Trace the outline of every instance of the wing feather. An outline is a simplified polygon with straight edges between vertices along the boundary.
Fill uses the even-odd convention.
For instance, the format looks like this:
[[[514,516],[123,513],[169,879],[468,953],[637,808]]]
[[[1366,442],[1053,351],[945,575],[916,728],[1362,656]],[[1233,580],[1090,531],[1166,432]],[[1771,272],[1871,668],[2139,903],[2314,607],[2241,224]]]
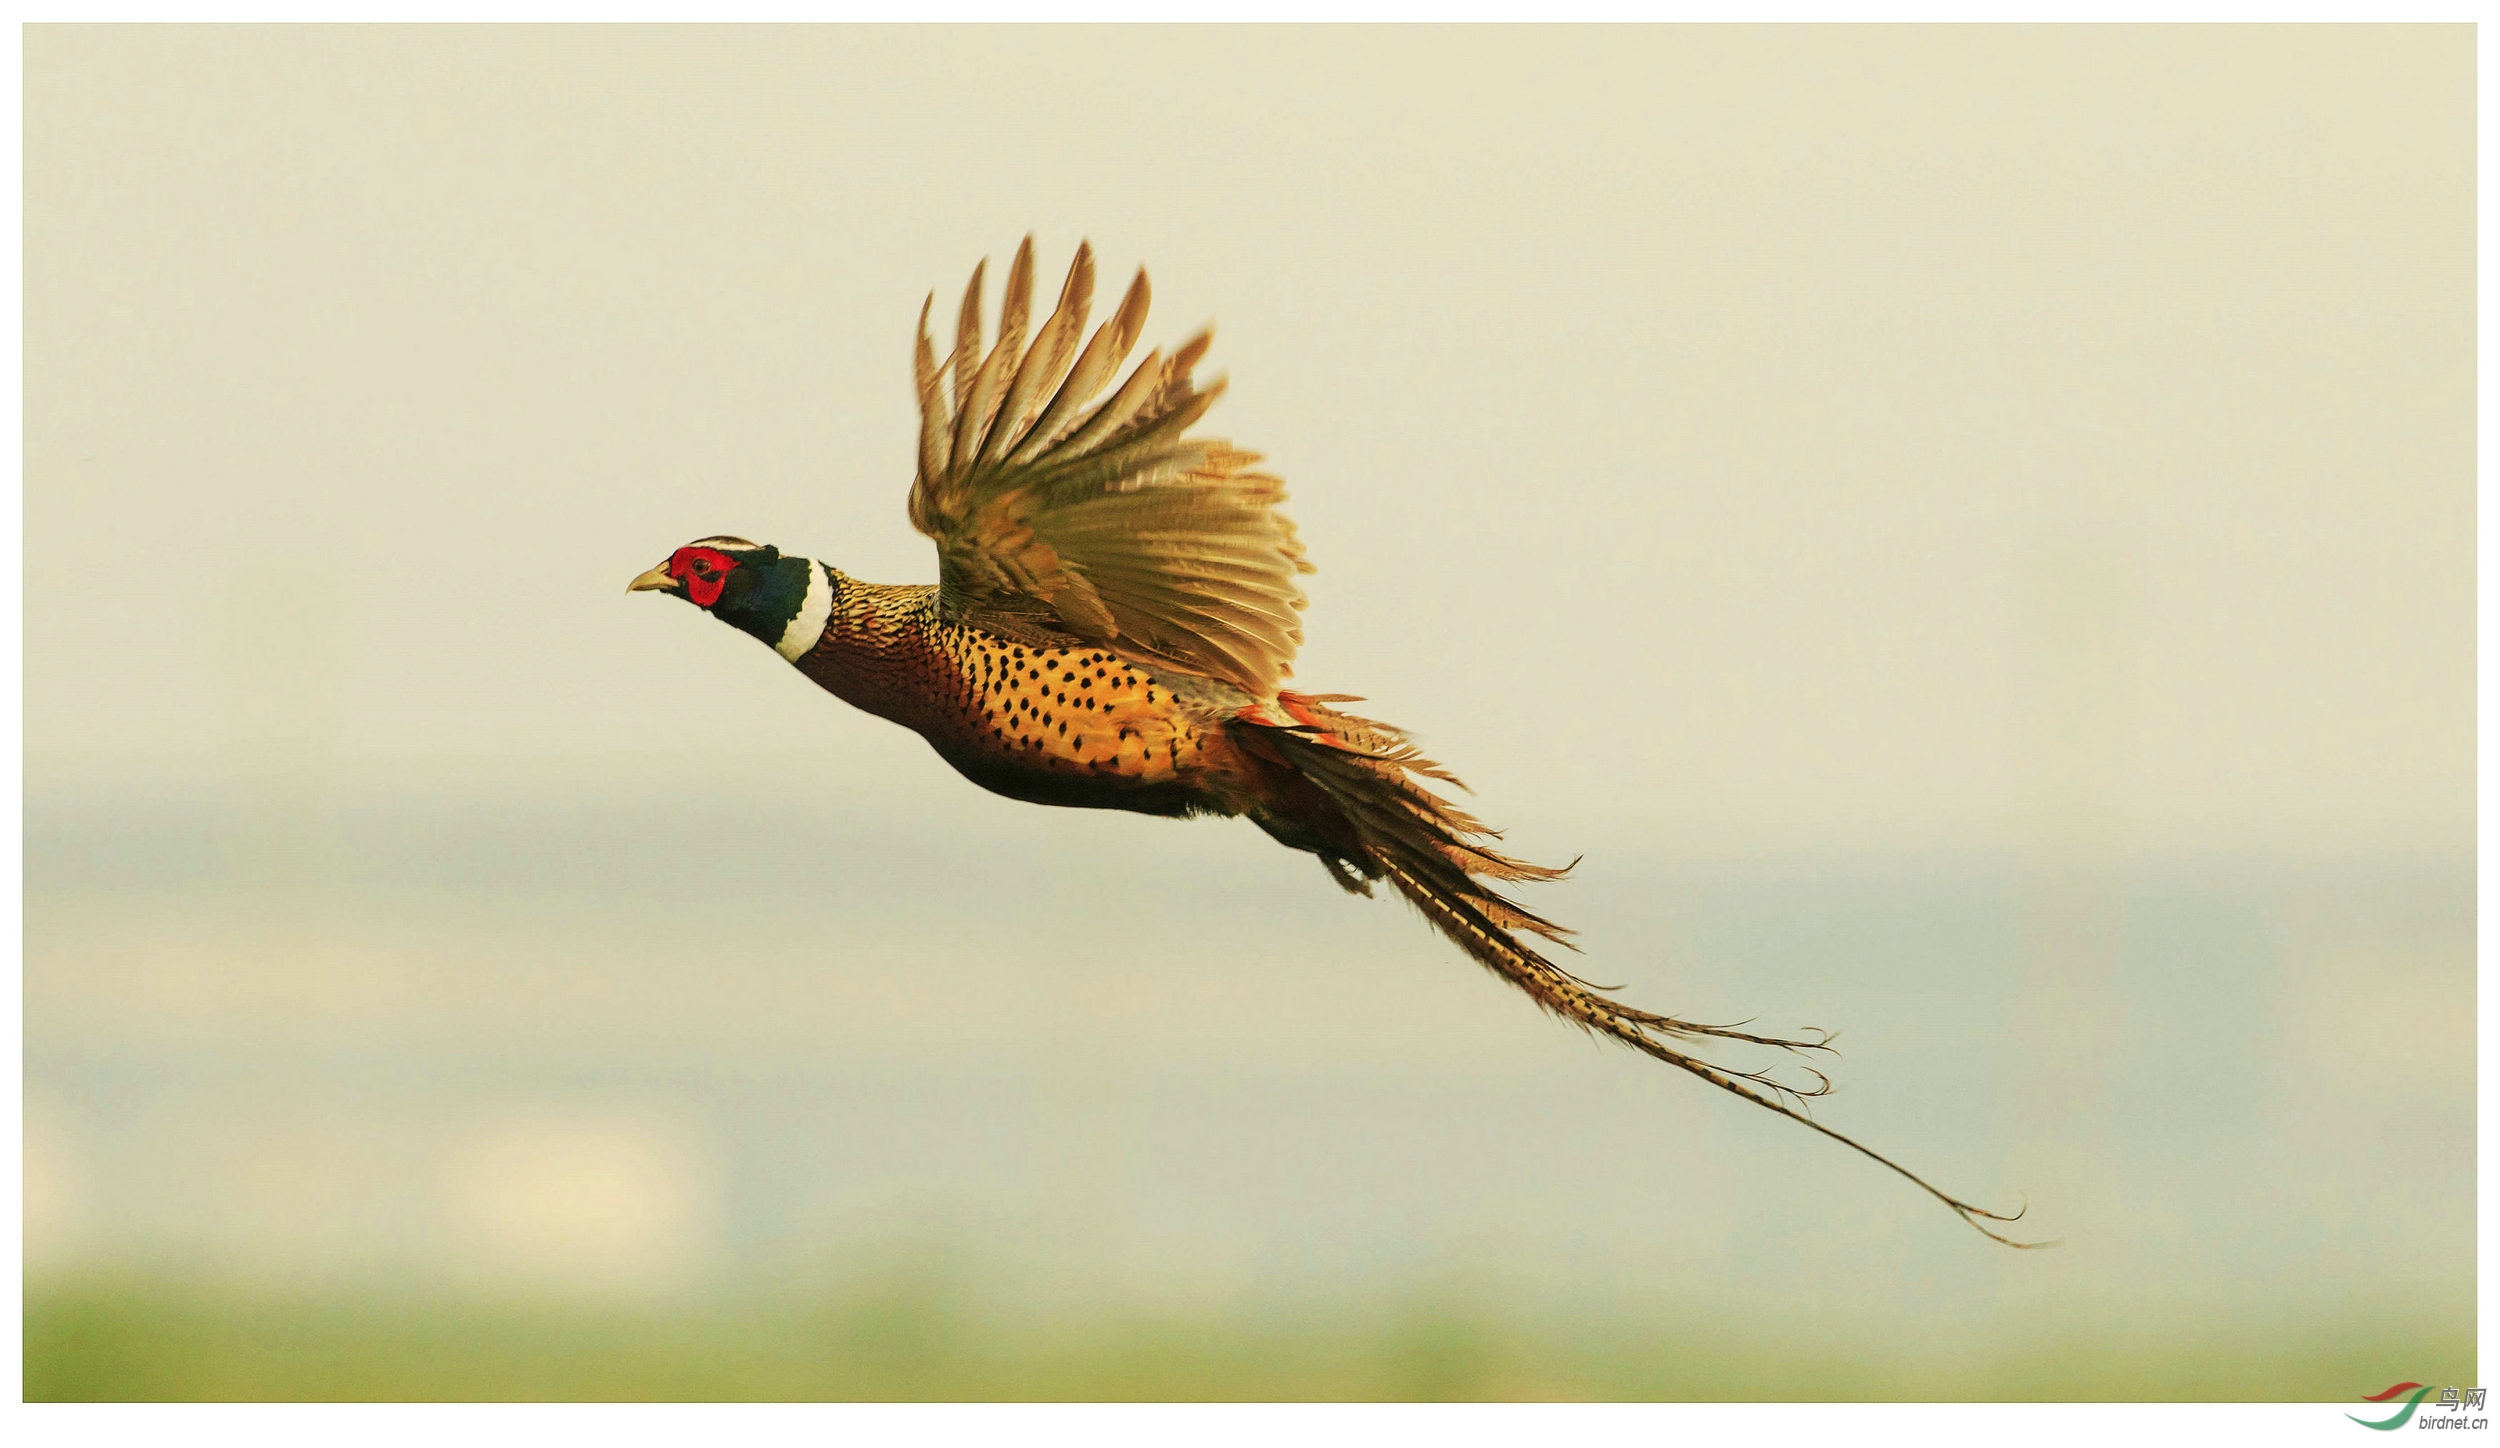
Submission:
[[[1089,245],[1079,247],[1055,310],[1025,345],[1032,295],[1032,241],[1019,246],[1002,299],[999,337],[984,352],[980,266],[959,309],[955,350],[944,364],[933,353],[925,303],[913,363],[923,420],[910,511],[914,526],[937,542],[941,565],[940,607],[950,615],[1012,632],[1071,635],[1235,685],[1260,699],[1272,695],[1301,643],[1299,573],[1311,571],[1290,521],[1278,510],[1286,495],[1279,479],[1254,470],[1258,455],[1188,433],[1224,391],[1221,378],[1201,389],[1191,375],[1212,342],[1203,331],[1172,352],[1150,351],[1108,397],[1096,401],[1140,338],[1152,291],[1140,270],[1113,315],[1078,349],[1091,304],[1095,265]]]
[[[975,373],[968,398],[959,393],[952,456],[966,462],[958,481],[969,483],[981,443],[1021,349],[1029,305],[1032,260],[1029,237],[1014,258],[1002,307],[1000,338]],[[977,352],[979,340],[977,313],[972,344]]]
[[[975,471],[995,464],[1001,456],[1015,447],[1039,397],[1061,380],[1072,358],[1074,339],[1082,330],[1090,306],[1094,272],[1089,247],[1081,244],[1056,309],[1017,371],[999,415],[974,465]]]
[[[933,480],[946,477],[952,449],[941,390],[941,378],[928,331],[928,321],[935,295],[931,293],[922,310],[914,352],[915,378],[921,416],[918,456],[919,482],[911,496],[914,526],[927,533],[935,517],[926,511],[935,501],[927,495]]]
[[[954,406],[960,412],[971,389],[979,358],[982,334],[981,301],[986,265],[986,258],[975,267],[959,311],[956,349],[952,355],[954,366]]]
[[[1011,463],[1026,463],[1058,441],[1071,416],[1098,392],[1136,344],[1150,300],[1151,291],[1146,272],[1139,270],[1113,319],[1097,331],[1081,357],[1032,429],[1029,438],[1010,459]]]

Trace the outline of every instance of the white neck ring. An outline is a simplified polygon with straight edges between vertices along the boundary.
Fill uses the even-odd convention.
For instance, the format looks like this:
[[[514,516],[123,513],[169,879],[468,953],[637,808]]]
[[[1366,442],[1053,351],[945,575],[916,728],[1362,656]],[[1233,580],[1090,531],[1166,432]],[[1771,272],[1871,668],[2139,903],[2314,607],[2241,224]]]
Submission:
[[[797,614],[788,622],[775,648],[781,656],[794,663],[814,649],[826,630],[833,601],[833,590],[824,564],[810,561],[807,591]]]

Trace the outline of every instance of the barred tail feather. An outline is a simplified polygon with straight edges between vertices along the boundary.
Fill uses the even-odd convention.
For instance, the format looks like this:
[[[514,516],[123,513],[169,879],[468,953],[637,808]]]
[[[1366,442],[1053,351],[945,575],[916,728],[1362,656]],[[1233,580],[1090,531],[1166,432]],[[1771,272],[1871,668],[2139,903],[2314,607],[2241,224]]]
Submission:
[[[1337,819],[1261,820],[1278,837],[1318,853],[1340,884],[1368,895],[1370,882],[1385,879],[1471,957],[1558,1017],[1620,1043],[1831,1138],[1909,1180],[1993,1240],[2022,1249],[2053,1244],[2014,1240],[1986,1224],[2017,1221],[2024,1213],[1998,1214],[1951,1195],[1889,1158],[1812,1118],[1805,1102],[1831,1090],[1827,1076],[1797,1062],[1812,1084],[1784,1082],[1770,1070],[1745,1071],[1707,1061],[1686,1047],[1711,1039],[1755,1044],[1797,1054],[1835,1051],[1825,1031],[1790,1039],[1692,1022],[1631,1008],[1544,957],[1520,937],[1528,933],[1569,947],[1569,931],[1501,895],[1488,881],[1551,880],[1569,871],[1516,860],[1488,847],[1497,834],[1416,782],[1419,776],[1465,787],[1418,751],[1399,730],[1328,708],[1348,697],[1284,694],[1281,700],[1296,724],[1282,727],[1243,722],[1264,748],[1325,797]]]

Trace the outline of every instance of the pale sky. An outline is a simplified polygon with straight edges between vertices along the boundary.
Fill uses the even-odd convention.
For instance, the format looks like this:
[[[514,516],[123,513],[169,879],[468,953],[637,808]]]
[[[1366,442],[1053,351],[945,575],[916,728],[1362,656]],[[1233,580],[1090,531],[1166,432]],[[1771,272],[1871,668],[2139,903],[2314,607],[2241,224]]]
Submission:
[[[892,582],[933,578],[932,553],[902,517],[914,446],[907,350],[919,304],[1033,231],[1049,284],[1089,236],[1111,287],[1142,262],[1156,282],[1149,344],[1220,321],[1211,363],[1234,381],[1207,428],[1269,455],[1316,563],[1300,686],[1365,695],[1479,788],[1479,808],[1540,856],[1631,845],[1682,853],[1986,851],[2080,840],[2128,852],[2466,851],[2473,827],[2473,36],[2451,28],[2095,30],[172,30],[35,28],[26,41],[26,767],[30,798],[64,805],[292,788],[383,805],[450,793],[560,802],[705,794],[985,827],[1005,819],[914,740],[820,695],[743,637],[622,585],[683,540],[729,530]]]

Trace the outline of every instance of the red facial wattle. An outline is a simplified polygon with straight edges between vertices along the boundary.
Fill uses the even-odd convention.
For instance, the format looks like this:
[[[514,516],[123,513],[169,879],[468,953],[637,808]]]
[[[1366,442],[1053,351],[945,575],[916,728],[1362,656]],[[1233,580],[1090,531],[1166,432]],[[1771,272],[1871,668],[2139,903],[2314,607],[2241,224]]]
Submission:
[[[697,605],[708,609],[719,601],[728,574],[738,566],[737,560],[718,550],[706,547],[684,547],[673,554],[668,567],[669,575],[683,583],[687,598]]]

